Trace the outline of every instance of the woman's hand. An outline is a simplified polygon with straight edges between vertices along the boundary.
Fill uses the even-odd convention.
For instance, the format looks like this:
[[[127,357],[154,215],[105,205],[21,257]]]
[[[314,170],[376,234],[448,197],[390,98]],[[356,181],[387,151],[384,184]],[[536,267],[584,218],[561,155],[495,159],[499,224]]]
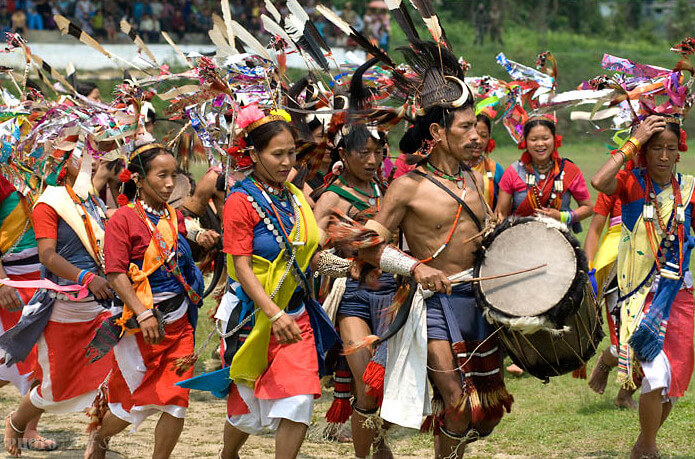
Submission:
[[[543,208],[536,209],[536,214],[539,215],[552,218],[559,221],[561,220],[561,214],[559,210],[552,208],[547,208],[543,207]]]
[[[292,344],[302,340],[300,328],[292,317],[283,312],[278,319],[273,322],[271,328],[273,334],[278,343],[283,344]]]
[[[95,275],[88,285],[88,288],[94,295],[98,300],[105,300],[113,298],[113,293],[107,280],[101,277]]]
[[[646,118],[637,128],[632,137],[634,137],[640,144],[640,146],[644,146],[650,139],[653,135],[662,131],[665,129],[666,123],[665,119],[662,116],[652,115]]]
[[[139,323],[140,328],[142,332],[145,343],[150,344],[150,345],[159,343],[163,337],[160,331],[159,324],[155,316],[152,316]]]
[[[0,285],[0,307],[1,307],[10,311],[17,311],[23,309],[23,304],[20,298],[16,289],[9,287],[5,285]]]

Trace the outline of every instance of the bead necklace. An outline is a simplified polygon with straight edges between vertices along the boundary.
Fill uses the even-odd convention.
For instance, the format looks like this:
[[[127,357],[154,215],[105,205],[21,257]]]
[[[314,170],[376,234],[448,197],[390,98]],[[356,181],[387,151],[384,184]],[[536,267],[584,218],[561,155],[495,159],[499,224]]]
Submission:
[[[280,188],[271,186],[263,181],[258,179],[252,175],[251,178],[253,183],[263,191],[265,191],[269,196],[277,199],[281,207],[280,208],[285,214],[290,214],[291,206],[287,201],[290,194],[283,183]],[[293,217],[291,214],[292,223],[294,223]]]
[[[147,204],[146,204],[144,200],[140,199],[139,202],[143,209],[148,213],[152,215],[156,216],[160,218],[164,218],[168,219],[169,218],[169,214],[168,210],[166,206],[162,209],[160,210],[156,210]]]
[[[645,187],[643,217],[648,237],[657,268],[662,277],[673,278],[680,278],[683,273],[683,247],[685,236],[684,224],[685,218],[685,206],[683,206],[679,183],[673,175],[671,176],[672,196],[674,201],[672,213],[664,221],[659,208],[659,200],[654,189],[653,182],[649,175],[645,173]],[[666,254],[671,250],[678,259],[678,266],[666,262]],[[654,224],[655,219],[658,223],[662,242],[658,243],[659,235]],[[676,236],[678,240],[678,254],[675,253]],[[674,268],[678,268],[678,274],[674,273]]]
[[[286,268],[281,278],[269,296],[272,300],[278,293],[288,274],[292,271],[299,284],[302,280],[301,274],[297,272],[294,263],[299,246],[306,244],[306,234],[302,235],[304,240],[300,242],[300,236],[302,232],[302,221],[304,221],[304,227],[306,227],[303,214],[300,209],[301,205],[296,199],[292,201],[292,206],[295,214],[301,214],[302,218],[301,221],[297,218],[295,238],[289,245],[284,241],[290,241],[288,234],[270,197],[262,190],[264,197],[270,206],[285,237],[281,236],[273,221],[263,209],[261,205],[250,194],[246,197],[266,227],[273,235],[280,248],[284,250],[284,256],[287,260]]]
[[[544,173],[539,173],[540,182],[536,183],[536,175],[532,163],[526,164],[525,162],[523,165],[526,172],[525,179],[525,183],[527,187],[527,193],[533,208],[536,209],[543,207],[541,199],[543,195],[543,190],[547,181],[554,177],[552,190],[548,200],[547,206],[556,209],[560,209],[562,202],[562,195],[564,191],[564,185],[563,181],[564,171],[560,174],[558,163],[553,161],[551,163],[554,168],[553,175],[547,174],[550,169]]]
[[[379,202],[381,195],[378,187],[374,181],[371,181],[370,183],[372,190],[372,194],[367,193],[355,187],[349,185],[345,179],[339,174],[338,178],[341,183],[347,187],[355,191],[359,194],[366,197],[370,206],[375,206],[379,207]]]
[[[427,169],[431,172],[436,176],[450,181],[454,181],[459,189],[463,189],[465,184],[464,170],[459,164],[459,169],[456,175],[450,175],[445,173],[441,170],[432,164],[428,161],[426,164]]]

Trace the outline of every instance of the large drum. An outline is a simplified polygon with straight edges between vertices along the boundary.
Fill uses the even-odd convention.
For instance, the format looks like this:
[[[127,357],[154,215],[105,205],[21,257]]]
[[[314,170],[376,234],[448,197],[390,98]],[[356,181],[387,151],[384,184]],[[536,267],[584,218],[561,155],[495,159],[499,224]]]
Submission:
[[[582,367],[595,353],[604,335],[599,307],[587,277],[588,267],[587,261],[578,241],[562,223],[550,219],[534,217],[512,218],[506,220],[484,239],[483,248],[475,266],[475,277],[492,277],[542,265],[547,266],[524,273],[480,281],[475,286],[477,299],[488,321],[499,328],[497,334],[515,363],[532,375],[545,380],[553,376],[558,376]]]

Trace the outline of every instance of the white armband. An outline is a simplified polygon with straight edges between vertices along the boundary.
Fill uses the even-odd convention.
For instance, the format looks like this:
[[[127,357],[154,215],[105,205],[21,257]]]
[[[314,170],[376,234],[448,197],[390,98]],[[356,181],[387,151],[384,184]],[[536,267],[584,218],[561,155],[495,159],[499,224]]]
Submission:
[[[420,263],[420,261],[406,254],[393,246],[387,245],[383,250],[379,262],[379,267],[382,271],[407,277],[412,276],[412,272]]]

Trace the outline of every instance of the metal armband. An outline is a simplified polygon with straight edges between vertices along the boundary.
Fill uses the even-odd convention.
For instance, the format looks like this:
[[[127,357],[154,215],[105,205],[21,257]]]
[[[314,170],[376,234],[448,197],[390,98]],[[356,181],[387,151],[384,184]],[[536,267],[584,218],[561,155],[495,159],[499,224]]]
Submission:
[[[379,267],[385,272],[408,277],[412,275],[412,271],[420,262],[416,259],[406,254],[398,249],[388,245],[382,251],[379,263]]]
[[[316,268],[316,275],[323,275],[335,278],[348,277],[351,268],[354,261],[345,259],[334,254],[327,250],[319,251],[319,257]]]

